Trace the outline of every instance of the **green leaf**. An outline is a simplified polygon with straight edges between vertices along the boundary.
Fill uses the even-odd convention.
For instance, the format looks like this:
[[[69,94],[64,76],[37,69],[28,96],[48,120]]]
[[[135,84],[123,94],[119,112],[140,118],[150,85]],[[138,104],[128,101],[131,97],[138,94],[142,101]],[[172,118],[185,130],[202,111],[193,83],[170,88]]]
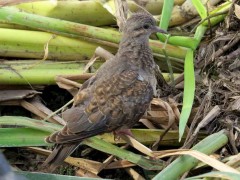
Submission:
[[[192,37],[176,36],[172,36],[168,37],[168,39],[166,37],[166,35],[159,33],[157,35],[159,39],[163,42],[165,42],[166,40],[167,39],[167,41],[170,44],[180,46],[189,48],[194,49],[195,46],[196,48],[196,40]],[[174,4],[174,0],[164,0],[163,8],[160,22],[159,27],[162,29],[167,30],[168,28],[172,13],[173,6]]]
[[[201,1],[202,0],[192,0],[192,2],[199,14],[201,18],[201,19],[205,19],[207,16],[207,11],[205,7]]]
[[[159,27],[165,30],[169,29],[168,28],[171,16],[174,3],[174,0],[164,0],[164,2],[162,12],[160,23]]]
[[[91,178],[83,177],[71,176],[55,174],[42,173],[36,172],[28,172],[20,171],[22,172],[16,171],[15,173],[22,176],[27,178],[29,180],[98,180],[98,178]]]
[[[193,157],[188,155],[184,155],[179,157],[175,160],[158,174],[158,175],[153,178],[153,180],[159,180],[157,179],[165,180],[169,180],[178,179],[186,172],[187,172],[197,165],[199,161]],[[209,155],[216,151],[228,143],[228,138],[225,131],[223,130],[221,131],[213,134],[207,137],[201,141],[192,148],[192,150],[196,150],[198,151]]]
[[[4,143],[6,144],[1,145],[1,140],[0,142],[0,146],[14,146],[15,142],[13,137],[11,136],[10,138],[10,133],[14,131],[16,133],[22,132],[22,138],[18,139],[17,140],[19,144],[15,144],[17,146],[24,146],[19,143],[27,144],[27,143],[31,144],[33,139],[30,139],[29,136],[34,131],[39,132],[38,133],[39,140],[35,143],[44,143],[44,138],[51,133],[57,130],[61,130],[62,126],[47,122],[33,119],[25,117],[11,116],[4,116],[0,117],[0,125],[11,125],[24,126],[29,127],[30,130],[26,130],[28,128],[16,128],[16,130],[13,130],[13,128],[0,128],[0,130],[4,131],[4,136],[5,138]],[[92,137],[82,141],[81,143],[103,152],[114,155],[122,159],[125,159],[142,167],[145,169],[150,170],[161,170],[163,166],[163,161],[155,160],[148,159],[141,155],[139,155],[118,147],[97,137]],[[23,139],[24,137],[28,137],[28,139]],[[24,141],[29,140],[29,143]],[[24,132],[23,133],[23,129],[26,131]],[[42,131],[42,133],[41,133],[38,131]],[[9,134],[9,138],[7,140],[8,136]],[[6,131],[10,130],[10,132]],[[7,142],[9,140],[9,144]],[[33,134],[32,135],[34,138]]]
[[[169,25],[169,23],[171,16],[174,3],[174,0],[164,0],[163,8],[160,22],[159,27],[162,29],[167,30]],[[165,46],[163,50],[168,67],[169,73],[170,73],[171,81],[174,85],[173,69],[171,63],[165,50]],[[162,39],[164,39],[165,35],[158,33],[159,34],[157,34],[159,38],[160,40],[162,35],[163,36],[164,36]]]
[[[62,126],[51,123],[45,121],[37,120],[25,117],[17,116],[1,116],[0,119],[0,125],[9,125],[24,126],[29,128],[25,128],[27,133],[28,131],[34,131],[39,132],[39,137],[40,135],[40,131],[43,131],[42,136],[43,140],[47,134],[48,135],[51,133],[62,129]],[[135,138],[140,142],[146,145],[150,145],[154,143],[164,132],[164,130],[148,129],[133,129],[131,130]],[[161,142],[161,145],[168,146],[170,145],[179,146],[182,144],[178,142],[177,136],[179,131],[169,131]],[[126,144],[125,140],[120,139],[119,141],[115,141],[112,133],[104,133],[106,134],[99,135],[99,138],[110,143],[115,144]],[[4,128],[7,134],[9,130],[9,134],[14,131],[15,128],[10,128]],[[199,139],[201,139],[205,137],[205,133],[200,133],[199,135]],[[25,132],[24,128],[20,129],[20,128],[16,128],[17,130],[15,131],[20,131]],[[0,128],[0,132],[3,131],[3,128]],[[39,143],[43,143],[43,141],[39,141]],[[11,138],[8,140],[11,141]],[[6,138],[8,137],[7,135]]]
[[[238,174],[230,172],[223,172],[213,171],[213,172],[202,174],[201,175],[188,178],[184,179],[187,180],[189,180],[204,179],[208,177],[217,178],[219,178],[229,180],[239,180],[240,178],[240,174]]]
[[[199,25],[196,30],[195,35],[194,33],[194,38],[197,42],[197,43],[194,49],[192,50],[195,50],[198,46],[198,45],[201,41],[207,29],[207,27],[203,25]]]
[[[114,155],[122,159],[128,160],[129,161],[145,169],[150,170],[161,170],[163,167],[163,161],[159,160],[154,160],[148,159],[141,155],[136,154],[126,150],[113,145],[100,139],[96,137],[90,137],[92,138],[85,139],[82,143],[100,151],[110,154]]]
[[[184,72],[184,88],[183,101],[183,105],[180,117],[179,132],[179,141],[181,141],[187,122],[191,112],[194,99],[195,85],[194,65],[193,62],[193,51],[189,49],[187,52],[186,59],[185,57]]]
[[[232,4],[232,2],[230,1],[226,1],[226,2],[222,4],[217,7],[211,12],[210,11],[210,15],[214,16],[211,18],[210,19],[211,25],[213,26],[222,21],[223,21],[226,16],[227,15]],[[209,25],[208,22],[209,24],[208,20],[205,20],[203,23],[204,26],[209,26]],[[216,15],[218,14],[220,13],[220,15]]]
[[[61,130],[63,126],[39,120],[37,120],[25,117],[17,116],[1,116],[0,119],[0,125],[9,125],[24,126],[39,130],[52,133],[52,132],[56,131]]]
[[[44,140],[44,138],[48,136],[50,134],[48,132],[40,131],[35,129],[27,128],[0,128],[0,136],[1,138],[0,143],[0,147],[13,147],[32,146],[45,146],[52,145],[47,143]]]
[[[106,44],[105,41],[115,43],[120,43],[121,36],[119,32],[113,30],[96,27],[72,22],[53,18],[46,17],[21,11],[19,9],[12,7],[0,7],[0,21],[3,21],[7,23],[21,25],[33,28],[42,30],[60,35],[71,37],[79,38],[88,37],[88,40],[94,41],[100,43],[101,45]],[[178,58],[184,56],[186,52],[185,49],[176,47],[170,45],[166,45],[166,50],[169,56],[176,57]],[[162,54],[162,49],[160,48],[163,44],[157,41],[150,40],[150,46],[153,50],[154,53],[158,53]]]

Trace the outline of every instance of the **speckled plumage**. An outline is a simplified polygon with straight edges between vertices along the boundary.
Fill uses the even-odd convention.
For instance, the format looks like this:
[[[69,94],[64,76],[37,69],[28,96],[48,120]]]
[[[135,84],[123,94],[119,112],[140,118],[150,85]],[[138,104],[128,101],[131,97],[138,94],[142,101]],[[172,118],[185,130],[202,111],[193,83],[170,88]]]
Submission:
[[[151,15],[144,13],[135,13],[126,22],[123,32],[123,36],[117,53],[114,58],[111,59],[104,63],[95,75],[83,84],[79,92],[75,97],[74,107],[64,112],[63,117],[67,122],[66,126],[60,131],[54,133],[45,139],[48,142],[57,144],[52,154],[46,159],[45,164],[50,164],[52,169],[61,164],[64,159],[73,152],[83,139],[103,133],[114,131],[119,129],[130,128],[140,119],[148,107],[156,90],[156,80],[154,71],[156,67],[151,50],[150,51],[148,39],[151,33],[158,32],[164,32],[156,27],[156,23]]]

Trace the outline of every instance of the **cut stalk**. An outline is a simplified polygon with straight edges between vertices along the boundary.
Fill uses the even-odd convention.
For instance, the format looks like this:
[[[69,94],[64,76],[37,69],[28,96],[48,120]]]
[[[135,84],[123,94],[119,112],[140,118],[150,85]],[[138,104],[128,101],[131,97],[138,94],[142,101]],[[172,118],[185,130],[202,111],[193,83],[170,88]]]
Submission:
[[[91,25],[96,26],[100,26],[111,25],[116,24],[115,19],[115,17],[106,10],[99,2],[95,1],[54,1],[56,2],[48,1],[41,1],[43,2],[39,2],[23,3],[16,6],[16,7],[27,12],[44,16],[60,19],[79,23]]]
[[[84,139],[81,143],[81,144],[85,144],[96,149],[116,156],[122,159],[125,159],[142,167],[146,169],[153,170],[161,170],[162,168],[163,162],[148,159],[140,155],[131,152],[120,148],[102,140],[96,137],[89,137],[91,138]],[[54,132],[55,130],[59,130],[63,127],[59,126],[55,125],[55,124],[24,117],[10,116],[4,116],[0,117],[0,124],[11,125],[18,125],[30,127],[32,129],[38,130],[46,132]],[[43,136],[42,141],[43,141],[46,136],[45,132],[38,135]],[[11,132],[12,132],[20,129],[16,128],[14,129],[10,128]],[[14,140],[15,139],[11,138],[12,144],[14,144]],[[5,134],[6,136],[7,130],[5,130]],[[0,141],[0,145],[1,147],[1,143]],[[8,143],[7,141],[4,142]],[[19,143],[18,146],[20,146]],[[108,150],[111,149],[111,151]]]
[[[34,31],[22,30],[8,29],[0,28],[0,55],[4,57],[33,58],[43,58],[45,53],[44,51],[44,47],[48,42],[48,55],[47,59],[62,60],[81,60],[90,59],[94,53],[96,48],[99,46],[101,46],[111,52],[116,52],[116,48],[112,48],[108,46],[98,44],[98,43],[89,42],[85,40],[81,39],[76,39],[55,35],[46,32]]]
[[[146,1],[142,1],[145,3],[141,3],[141,6],[149,12],[154,15],[159,15],[161,12],[163,5],[164,0],[148,0]],[[110,13],[115,14],[115,9],[114,0],[108,0],[107,2],[102,5],[110,12]],[[131,12],[135,12],[139,10],[139,5],[137,4],[132,0],[127,0],[128,6]],[[174,4],[176,5],[180,5],[183,4],[185,0],[174,0]]]
[[[83,71],[86,63],[85,62],[59,63],[55,63],[48,61],[49,62],[44,62],[37,64],[40,61],[31,61],[27,63],[26,62],[28,61],[19,62],[15,64],[13,63],[17,61],[10,62],[8,61],[4,61],[0,66],[0,84],[43,84],[47,85],[48,84],[56,84],[55,77],[59,75],[63,76],[70,75],[78,75],[83,74]],[[103,62],[98,62],[94,64],[94,69],[95,69],[99,68],[102,63]],[[164,78],[168,81],[169,79],[169,74],[167,73],[163,73]],[[174,74],[175,78],[179,74]]]
[[[4,7],[0,9],[0,21],[4,21],[10,23],[27,26],[29,27],[38,29],[66,36],[75,37],[79,37],[84,36],[90,38],[94,41],[100,40],[115,43],[119,43],[121,38],[120,34],[118,32],[111,30],[85,25],[57,19],[45,17],[37,15],[19,11],[18,9],[10,7]],[[166,45],[166,51],[169,56],[180,58],[184,58],[186,53],[186,49],[170,45]],[[150,41],[150,45],[155,53],[163,54],[162,47],[163,49],[163,43],[156,41]]]
[[[155,180],[159,179],[164,180],[168,180],[179,179],[183,174],[191,169],[196,166],[199,161],[193,157],[186,155],[182,155],[184,156],[179,157],[168,166],[156,176],[152,179]],[[209,155],[213,153],[222,147],[228,142],[228,138],[225,132],[221,131],[219,132],[211,135],[207,137],[201,141],[191,149],[196,150]]]

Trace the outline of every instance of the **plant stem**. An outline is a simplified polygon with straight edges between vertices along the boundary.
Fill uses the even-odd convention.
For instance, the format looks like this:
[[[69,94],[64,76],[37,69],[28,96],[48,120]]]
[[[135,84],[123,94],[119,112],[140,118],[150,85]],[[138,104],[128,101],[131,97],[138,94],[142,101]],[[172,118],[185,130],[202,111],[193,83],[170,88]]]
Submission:
[[[179,179],[183,174],[191,169],[196,166],[199,161],[193,157],[192,157],[188,155],[184,155],[179,157],[169,165],[162,171],[156,176],[152,179],[155,180],[159,180],[157,179],[166,180],[172,180]],[[213,153],[222,147],[228,142],[228,138],[225,131],[223,130],[219,132],[211,135],[207,137],[201,141],[191,149],[196,150],[209,155]]]
[[[118,32],[112,30],[95,27],[66,21],[37,15],[19,11],[18,9],[11,7],[4,7],[0,9],[0,21],[21,25],[54,33],[66,36],[75,37],[82,37],[82,36],[90,38],[94,41],[95,40],[100,40],[119,44],[121,37]],[[181,58],[185,58],[186,50],[183,48],[177,47],[170,45],[166,45],[166,51],[169,56]],[[162,47],[163,49],[163,43],[156,41],[150,41],[150,45],[155,53],[163,54]]]

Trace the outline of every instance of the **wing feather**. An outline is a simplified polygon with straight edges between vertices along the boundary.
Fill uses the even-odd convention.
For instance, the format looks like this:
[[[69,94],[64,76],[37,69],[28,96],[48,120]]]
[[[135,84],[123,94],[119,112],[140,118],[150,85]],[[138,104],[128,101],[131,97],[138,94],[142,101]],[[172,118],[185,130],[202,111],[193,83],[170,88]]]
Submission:
[[[67,122],[66,126],[58,133],[54,133],[46,140],[50,142],[63,143],[67,143],[81,140],[87,137],[91,137],[100,133],[112,131],[121,127],[122,126],[128,126],[130,127],[138,121],[139,116],[143,115],[149,105],[153,95],[153,91],[151,87],[147,82],[142,79],[139,79],[139,75],[137,71],[131,70],[126,70],[121,73],[113,76],[109,79],[100,82],[94,82],[92,86],[88,86],[89,89],[83,89],[84,93],[87,92],[90,94],[84,94],[84,103],[80,100],[79,105],[68,110],[63,113],[63,117]],[[81,90],[79,93],[81,94]]]

